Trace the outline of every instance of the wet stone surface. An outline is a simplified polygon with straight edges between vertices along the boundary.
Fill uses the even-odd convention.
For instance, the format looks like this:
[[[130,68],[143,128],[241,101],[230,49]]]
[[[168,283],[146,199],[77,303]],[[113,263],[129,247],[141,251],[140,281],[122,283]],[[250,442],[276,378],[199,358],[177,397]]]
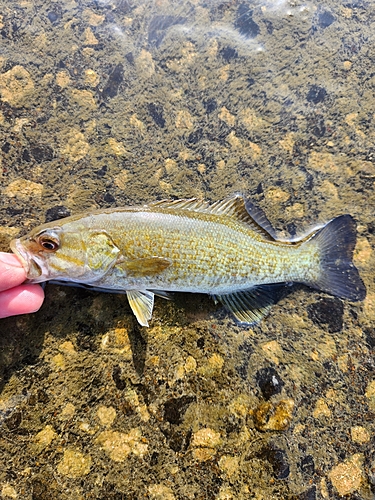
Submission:
[[[310,500],[347,498],[373,500],[375,493],[375,371],[374,190],[375,186],[373,53],[375,40],[375,9],[373,3],[254,2],[152,1],[65,2],[0,0],[0,249],[8,252],[10,240],[42,223],[84,211],[146,202],[158,199],[196,197],[215,201],[242,191],[264,210],[281,236],[297,236],[341,214],[350,213],[356,221],[358,238],[354,258],[369,292],[363,303],[351,303],[302,286],[286,287],[272,311],[259,325],[243,328],[207,296],[176,294],[171,302],[157,298],[149,329],[138,326],[125,297],[70,287],[46,286],[46,300],[39,313],[0,320],[0,496],[5,499],[34,500],[202,499],[221,500],[257,498]]]

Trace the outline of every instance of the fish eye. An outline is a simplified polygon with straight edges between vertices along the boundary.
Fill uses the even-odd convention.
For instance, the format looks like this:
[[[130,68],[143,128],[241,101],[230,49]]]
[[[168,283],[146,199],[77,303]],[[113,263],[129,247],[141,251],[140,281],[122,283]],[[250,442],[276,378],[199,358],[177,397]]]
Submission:
[[[42,235],[38,238],[38,242],[43,249],[50,252],[56,251],[59,247],[59,240],[56,238],[46,235]]]

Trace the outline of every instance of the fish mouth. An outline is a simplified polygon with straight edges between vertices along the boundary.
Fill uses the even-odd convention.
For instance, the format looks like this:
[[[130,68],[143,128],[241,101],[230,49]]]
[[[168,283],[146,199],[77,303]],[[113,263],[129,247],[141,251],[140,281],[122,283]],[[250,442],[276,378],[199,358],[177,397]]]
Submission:
[[[42,262],[38,263],[36,257],[31,255],[23,245],[20,239],[11,240],[10,247],[13,252],[20,260],[25,270],[27,276],[26,283],[35,283],[44,281],[47,279],[44,274],[43,269]]]

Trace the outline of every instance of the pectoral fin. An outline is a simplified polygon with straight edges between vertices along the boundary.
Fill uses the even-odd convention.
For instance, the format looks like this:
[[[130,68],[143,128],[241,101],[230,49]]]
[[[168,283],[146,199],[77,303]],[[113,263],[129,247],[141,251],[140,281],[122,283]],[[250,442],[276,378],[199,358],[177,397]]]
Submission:
[[[247,290],[225,295],[215,295],[215,298],[222,303],[227,310],[229,310],[240,323],[253,324],[258,322],[268,313],[271,308],[282,296],[282,292],[285,288],[285,284],[267,285],[260,286]]]
[[[154,303],[154,293],[147,291],[143,291],[131,290],[126,292],[130,306],[139,323],[143,326],[148,326],[148,320],[150,320],[152,316],[152,312]]]
[[[140,277],[145,276],[150,276],[158,274],[171,265],[171,262],[167,259],[160,257],[155,256],[151,257],[129,260],[124,260],[115,265],[126,271],[127,275],[130,276]]]

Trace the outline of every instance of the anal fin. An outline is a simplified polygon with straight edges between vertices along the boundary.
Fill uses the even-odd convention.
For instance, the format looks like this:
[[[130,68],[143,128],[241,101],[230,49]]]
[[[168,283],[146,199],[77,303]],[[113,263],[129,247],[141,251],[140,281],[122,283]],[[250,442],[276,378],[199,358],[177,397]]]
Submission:
[[[285,284],[274,284],[272,285],[263,285],[254,287],[250,289],[223,295],[215,295],[214,297],[223,304],[226,309],[233,314],[237,321],[243,324],[248,324],[250,325],[259,322],[269,311],[273,305],[277,303],[282,296],[285,289]]]
[[[127,295],[130,306],[139,323],[143,326],[148,326],[148,320],[150,320],[152,316],[152,312],[154,303],[154,293],[149,291],[127,290]]]

